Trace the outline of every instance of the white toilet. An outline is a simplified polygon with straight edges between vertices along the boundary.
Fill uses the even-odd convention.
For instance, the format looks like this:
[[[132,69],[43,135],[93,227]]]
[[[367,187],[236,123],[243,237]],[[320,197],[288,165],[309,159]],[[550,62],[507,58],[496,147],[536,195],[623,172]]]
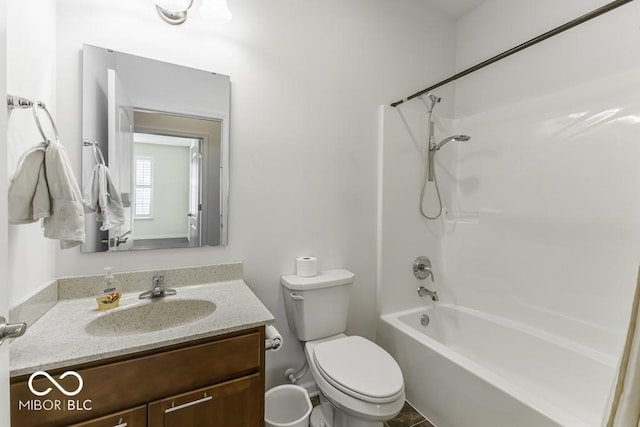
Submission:
[[[362,337],[345,335],[349,302],[349,286],[354,280],[354,274],[344,269],[322,271],[315,277],[285,276],[280,280],[284,291],[285,305],[290,328],[305,345],[305,354],[311,371],[320,391],[321,405],[313,409],[311,417],[311,427],[382,427],[384,422],[396,416],[403,406],[405,398],[403,377],[398,364],[386,351],[374,343]]]

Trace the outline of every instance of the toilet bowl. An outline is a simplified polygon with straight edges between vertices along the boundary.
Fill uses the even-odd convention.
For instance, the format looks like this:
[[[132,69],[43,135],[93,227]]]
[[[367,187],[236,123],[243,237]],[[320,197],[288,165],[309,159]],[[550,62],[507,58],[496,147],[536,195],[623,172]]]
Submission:
[[[386,351],[374,343],[362,337],[345,335],[349,296],[348,287],[355,279],[355,275],[345,269],[322,271],[314,277],[285,276],[281,278],[285,300],[285,307],[291,330],[304,344],[305,356],[321,394],[321,405],[312,411],[311,427],[383,427],[384,423],[399,413],[403,406],[405,397],[402,373],[397,363]]]
[[[382,427],[385,421],[397,415],[403,407],[405,399],[403,376],[398,365],[388,353],[372,342],[358,336],[349,336],[340,334],[332,337],[310,341],[305,344],[305,354],[311,371],[320,391],[330,404],[331,408],[323,407],[315,408],[313,418],[317,424],[312,427],[319,427],[323,421],[327,427]]]

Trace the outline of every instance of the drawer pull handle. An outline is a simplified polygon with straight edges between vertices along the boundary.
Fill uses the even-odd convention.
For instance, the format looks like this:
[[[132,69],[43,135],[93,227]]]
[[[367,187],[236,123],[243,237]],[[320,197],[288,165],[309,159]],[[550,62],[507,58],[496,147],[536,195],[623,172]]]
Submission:
[[[168,413],[188,407],[202,403],[212,400],[214,398],[211,396],[207,396],[205,392],[205,396],[203,398],[196,400],[183,404],[177,406],[173,406],[169,408],[165,409],[165,413]]]
[[[119,424],[112,426],[115,427],[127,427],[128,425],[128,423],[127,422],[123,422],[123,418],[120,418],[118,422]]]

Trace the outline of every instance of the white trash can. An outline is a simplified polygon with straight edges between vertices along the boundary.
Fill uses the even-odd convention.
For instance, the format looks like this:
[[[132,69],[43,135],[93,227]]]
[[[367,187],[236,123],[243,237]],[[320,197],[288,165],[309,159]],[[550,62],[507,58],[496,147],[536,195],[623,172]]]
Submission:
[[[265,427],[308,427],[309,423],[309,417],[312,410],[312,405],[306,390],[302,387],[295,385],[280,385],[267,391],[265,395]]]

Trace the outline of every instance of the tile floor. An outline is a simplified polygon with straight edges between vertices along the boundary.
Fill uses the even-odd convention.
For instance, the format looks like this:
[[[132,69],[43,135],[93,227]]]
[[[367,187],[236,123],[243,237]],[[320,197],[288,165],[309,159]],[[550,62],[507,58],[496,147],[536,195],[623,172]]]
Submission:
[[[404,406],[400,413],[393,419],[386,422],[384,427],[435,427],[419,413],[406,401]],[[316,407],[319,403],[319,399],[317,396],[311,398],[312,404]]]
[[[428,421],[407,402],[406,401],[404,406],[400,413],[393,419],[386,422],[384,426],[391,427],[435,427]]]

